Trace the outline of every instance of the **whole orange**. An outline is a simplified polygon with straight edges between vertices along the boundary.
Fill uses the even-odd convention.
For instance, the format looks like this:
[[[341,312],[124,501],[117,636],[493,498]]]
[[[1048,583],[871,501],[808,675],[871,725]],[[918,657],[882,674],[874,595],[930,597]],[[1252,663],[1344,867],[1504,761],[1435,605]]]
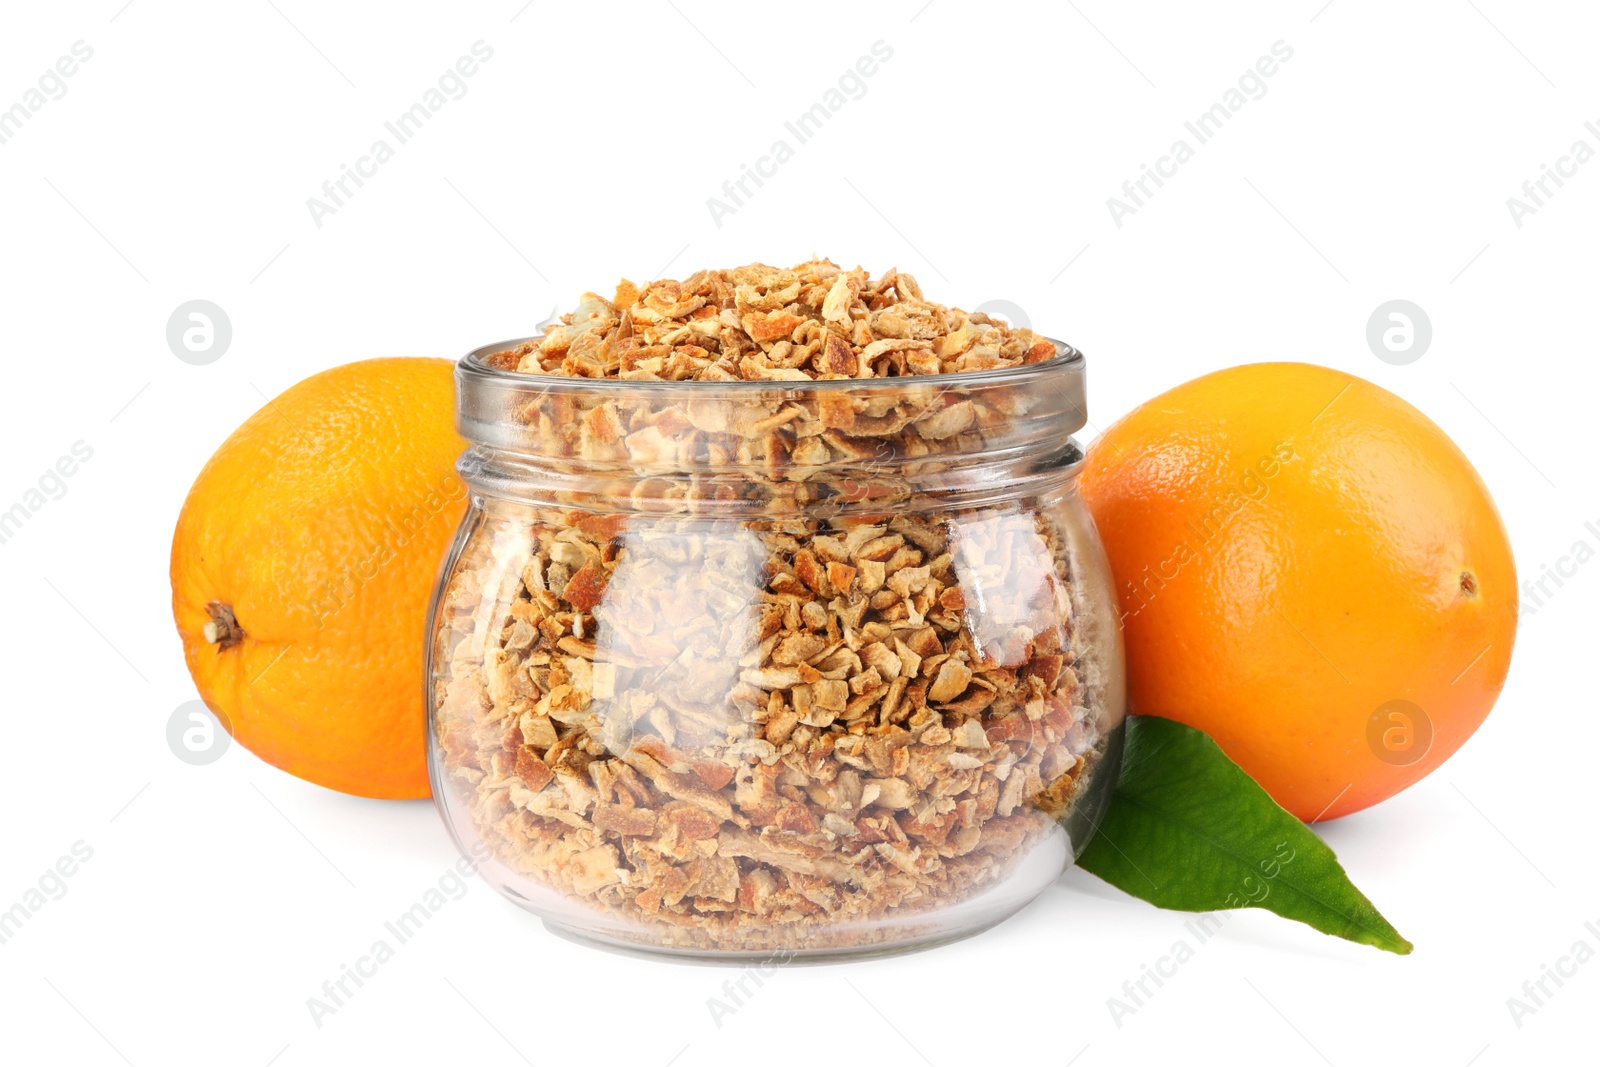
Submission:
[[[467,445],[454,431],[452,363],[439,359],[387,358],[342,365],[302,381],[255,413],[228,438],[200,472],[179,515],[171,555],[173,610],[188,666],[203,700],[244,747],[290,773],[338,791],[376,798],[428,797],[423,698],[424,615],[436,573],[464,509],[466,493],[452,466]]]
[[[1287,809],[1306,821],[1340,817],[1384,800],[1429,773],[1465,742],[1491,709],[1507,674],[1516,626],[1517,588],[1508,537],[1486,487],[1460,449],[1424,414],[1379,386],[1331,369],[1293,362],[1234,367],[1190,381],[1144,403],[1101,435],[1089,450],[1080,484],[1106,546],[1119,593],[1133,711],[1173,718],[1204,730]]]

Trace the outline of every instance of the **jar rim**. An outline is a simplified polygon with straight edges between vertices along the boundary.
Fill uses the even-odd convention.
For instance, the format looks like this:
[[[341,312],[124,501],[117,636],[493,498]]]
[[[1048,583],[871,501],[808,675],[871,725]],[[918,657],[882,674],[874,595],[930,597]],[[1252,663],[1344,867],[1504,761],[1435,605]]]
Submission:
[[[796,380],[765,379],[749,380],[686,380],[583,377],[504,369],[487,365],[487,356],[542,338],[540,334],[479,346],[458,359],[457,373],[460,378],[477,377],[487,381],[560,389],[642,391],[701,395],[719,390],[752,394],[775,391],[806,393],[842,390],[866,393],[901,390],[917,386],[1014,386],[1052,377],[1064,371],[1076,372],[1080,385],[1086,360],[1080,350],[1053,337],[1043,337],[1056,347],[1055,357],[1030,364],[927,375]]]
[[[801,504],[831,495],[844,507],[882,497],[938,497],[946,504],[1046,488],[1073,474],[1081,454],[1071,435],[1087,424],[1083,354],[1051,338],[1059,355],[1038,363],[976,371],[863,379],[695,381],[578,377],[520,372],[489,365],[485,358],[521,341],[482,346],[457,361],[457,429],[472,445],[457,468],[474,488],[495,496],[518,499],[584,501],[592,509],[622,505],[644,493],[686,503],[698,512],[755,513],[774,500]]]

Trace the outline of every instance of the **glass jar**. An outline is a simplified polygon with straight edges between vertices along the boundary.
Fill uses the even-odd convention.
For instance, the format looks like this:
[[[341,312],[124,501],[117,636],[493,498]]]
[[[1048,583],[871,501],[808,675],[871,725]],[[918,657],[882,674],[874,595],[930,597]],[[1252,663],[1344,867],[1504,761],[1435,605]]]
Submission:
[[[490,345],[458,363],[458,429],[473,445],[458,464],[472,499],[431,606],[427,677],[432,792],[446,825],[492,886],[560,932],[623,947],[705,956],[814,956],[888,951],[957,938],[1005,919],[1057,878],[1091,836],[1116,776],[1125,703],[1121,639],[1106,559],[1074,483],[1083,455],[1069,435],[1085,423],[1083,356],[1058,342],[1056,358],[1022,367],[935,376],[774,382],[588,380],[503,370]]]

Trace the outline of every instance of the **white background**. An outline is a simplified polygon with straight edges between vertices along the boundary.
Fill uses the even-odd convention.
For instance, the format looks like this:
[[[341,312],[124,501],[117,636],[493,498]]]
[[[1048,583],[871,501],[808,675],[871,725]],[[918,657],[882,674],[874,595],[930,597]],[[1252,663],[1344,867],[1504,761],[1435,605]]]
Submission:
[[[1587,562],[1523,621],[1508,687],[1485,727],[1448,765],[1397,799],[1318,830],[1417,952],[1400,959],[1259,913],[1239,914],[1135,1014],[1114,1023],[1106,1001],[1185,934],[1186,915],[1160,912],[1073,870],[1015,919],[973,940],[901,959],[785,969],[718,1027],[705,1003],[737,971],[624,958],[563,942],[476,881],[320,1028],[305,1003],[439,879],[456,858],[431,805],[345,798],[275,771],[236,746],[211,767],[186,766],[166,746],[167,718],[194,695],[170,618],[167,561],[171,528],[191,478],[229,431],[271,396],[322,367],[377,354],[447,355],[522,333],[587,289],[758,259],[783,265],[816,255],[915,272],[931,298],[967,306],[1004,298],[1089,355],[1092,429],[1177,382],[1235,362],[1294,358],[1340,367],[1394,390],[1436,419],[1478,465],[1506,518],[1524,579],[1600,538],[1592,431],[1600,160],[1586,165],[1518,228],[1505,202],[1600,120],[1599,19],[1586,5],[1477,0],[1037,5],[908,0],[877,4],[577,3],[316,4],[303,0],[6,5],[0,37],[0,109],[15,103],[80,39],[94,55],[0,150],[0,332],[7,364],[0,511],[16,502],[80,439],[94,455],[1,551],[7,676],[0,909],[11,906],[79,840],[94,854],[0,952],[0,1055],[10,1062],[288,1065],[371,1062],[712,1064],[821,1062],[1082,1064],[1191,1062],[1506,1064],[1592,1062],[1600,961],[1588,963],[1517,1027],[1505,1002],[1582,939],[1600,950],[1600,870],[1592,840],[1596,754],[1595,613],[1600,563]],[[1144,207],[1115,226],[1105,203],[1281,39],[1294,56]],[[305,206],[480,39],[494,57],[320,229]],[[894,53],[815,137],[719,226],[705,201],[760,156],[878,40]],[[1381,363],[1364,341],[1368,315],[1394,297],[1417,302],[1433,321],[1432,346],[1409,366]],[[181,363],[164,340],[168,315],[196,297],[226,309],[234,340],[212,365]]]

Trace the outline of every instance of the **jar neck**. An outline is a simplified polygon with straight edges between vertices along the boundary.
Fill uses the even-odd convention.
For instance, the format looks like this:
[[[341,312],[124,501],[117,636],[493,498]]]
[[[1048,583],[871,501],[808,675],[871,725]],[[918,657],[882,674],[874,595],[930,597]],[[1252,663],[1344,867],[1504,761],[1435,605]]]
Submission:
[[[456,468],[476,496],[531,506],[571,508],[600,512],[660,512],[727,518],[753,518],[795,514],[858,515],[993,507],[1011,501],[1053,499],[1070,492],[1084,456],[1076,442],[1068,436],[1053,452],[957,465],[919,461],[851,467],[835,466],[810,478],[772,478],[742,470],[644,471],[635,468],[567,463],[474,446],[459,461]]]
[[[1058,344],[1059,358],[1029,366],[939,376],[780,382],[680,382],[582,379],[517,373],[488,367],[481,357],[504,346],[483,348],[458,363],[458,427],[473,445],[457,466],[476,494],[539,506],[577,507],[599,511],[656,511],[737,517],[976,507],[1067,491],[1083,457],[1071,434],[1085,424],[1083,357]]]

